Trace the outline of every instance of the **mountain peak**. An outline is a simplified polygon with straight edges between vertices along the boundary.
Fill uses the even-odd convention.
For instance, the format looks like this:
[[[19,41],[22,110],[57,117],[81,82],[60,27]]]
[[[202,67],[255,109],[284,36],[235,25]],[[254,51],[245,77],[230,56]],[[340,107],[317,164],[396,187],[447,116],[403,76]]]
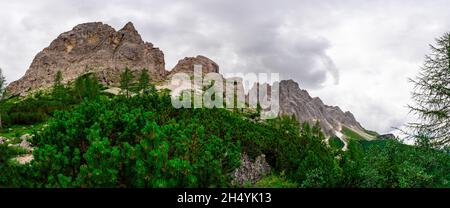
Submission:
[[[117,31],[110,26],[101,22],[91,22],[77,25],[72,30],[63,33],[53,40],[49,46],[36,55],[32,63],[24,76],[20,79],[10,84],[7,89],[11,95],[25,95],[32,91],[51,87],[54,77],[58,71],[62,72],[65,83],[72,81],[84,73],[91,72],[95,73],[100,81],[105,84],[115,86],[119,82],[121,70],[127,67],[133,71],[140,71],[145,68],[155,80],[163,80],[166,74],[165,67],[164,54],[158,48],[154,48],[151,43],[145,43],[131,22],[127,23],[121,30]]]
[[[284,80],[280,82],[280,104],[281,114],[290,115],[295,115],[295,116],[299,122],[308,122],[312,123],[316,121],[319,121],[324,133],[329,136],[334,135],[336,131],[340,131],[342,125],[363,131],[363,128],[350,112],[344,112],[338,107],[325,105],[321,99],[317,97],[311,97],[307,91],[300,89],[298,83],[291,79],[289,80]]]
[[[128,22],[122,29],[117,32],[122,35],[122,39],[126,41],[133,42],[141,44],[144,43],[141,36],[137,30],[135,28],[132,22]]]
[[[136,30],[133,23],[132,22],[128,22],[121,30],[126,31],[136,31]]]

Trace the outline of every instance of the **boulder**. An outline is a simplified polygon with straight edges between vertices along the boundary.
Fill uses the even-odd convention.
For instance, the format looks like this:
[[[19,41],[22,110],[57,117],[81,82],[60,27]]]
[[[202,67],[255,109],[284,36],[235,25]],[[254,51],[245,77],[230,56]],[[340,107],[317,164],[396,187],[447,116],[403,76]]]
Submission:
[[[7,142],[7,138],[1,137],[0,138],[0,145],[6,143]]]
[[[269,174],[271,169],[269,165],[266,161],[265,156],[264,154],[257,157],[254,162],[251,161],[249,157],[245,154],[243,154],[241,158],[241,166],[237,169],[234,172],[234,179],[232,183],[239,186],[243,186],[246,184],[254,184],[259,181],[262,177],[268,174]]]
[[[395,139],[395,135],[393,134],[382,134],[384,135],[380,135],[376,138],[378,139],[385,140],[391,139]]]
[[[30,163],[33,159],[34,161],[34,156],[31,154],[26,154],[28,155],[19,156],[12,159],[14,160],[20,164],[23,165]]]
[[[31,145],[31,143],[25,140],[24,140],[18,145],[21,149],[22,148],[28,151],[28,152],[32,152],[34,149]]]
[[[32,137],[33,139],[33,135],[29,134],[25,134],[23,135],[19,138],[23,141],[26,141],[31,139]]]

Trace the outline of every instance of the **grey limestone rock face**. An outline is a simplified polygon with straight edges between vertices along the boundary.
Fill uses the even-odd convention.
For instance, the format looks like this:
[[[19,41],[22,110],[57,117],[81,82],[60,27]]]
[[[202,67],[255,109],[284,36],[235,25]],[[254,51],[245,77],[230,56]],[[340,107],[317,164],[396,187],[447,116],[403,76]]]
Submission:
[[[294,115],[297,120],[302,123],[304,122],[308,122],[312,124],[318,120],[325,134],[329,136],[334,135],[336,131],[341,131],[343,125],[364,131],[363,128],[355,118],[351,112],[344,112],[338,107],[325,105],[320,98],[314,97],[316,98],[311,97],[306,90],[302,90],[296,82],[292,80],[284,80],[280,82],[280,106],[281,114],[290,115]]]
[[[265,158],[265,155],[261,155],[257,157],[254,161],[251,161],[249,157],[245,154],[243,154],[241,158],[241,165],[239,168],[235,170],[233,183],[240,186],[243,186],[248,183],[253,184],[254,184],[259,181],[262,177],[270,173],[270,167]]]
[[[24,95],[29,92],[39,89],[44,89],[50,87],[53,83],[56,73],[61,70],[63,77],[63,82],[67,83],[72,81],[84,73],[95,73],[101,82],[108,85],[114,85],[118,83],[120,79],[120,73],[126,67],[136,74],[143,69],[147,69],[154,80],[162,80],[166,76],[164,56],[163,52],[159,49],[154,47],[151,43],[144,42],[139,34],[131,23],[126,24],[121,30],[117,31],[109,25],[98,22],[79,24],[70,31],[61,34],[46,48],[37,54],[26,73],[22,78],[10,84],[7,89],[11,95]]]

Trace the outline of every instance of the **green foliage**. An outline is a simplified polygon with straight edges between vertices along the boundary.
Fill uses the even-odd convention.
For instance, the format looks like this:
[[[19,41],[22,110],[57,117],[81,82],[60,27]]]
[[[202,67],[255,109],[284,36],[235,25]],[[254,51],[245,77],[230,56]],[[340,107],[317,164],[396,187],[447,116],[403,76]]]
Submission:
[[[363,166],[364,149],[360,142],[353,140],[348,140],[348,150],[344,152],[341,151],[339,154],[340,159],[339,162],[343,172],[341,180],[341,187],[358,187],[361,182],[360,181],[364,179],[360,172],[360,171]],[[366,140],[361,140],[364,141]]]
[[[282,174],[280,176],[274,175],[269,176],[265,177],[259,181],[253,186],[251,187],[258,188],[297,188],[298,186],[299,185],[295,183],[290,181],[285,178],[284,173],[280,173]]]
[[[126,99],[117,97],[112,100],[101,97],[91,101],[84,102],[72,112],[57,112],[54,119],[49,120],[49,125],[43,133],[35,135],[34,142],[38,147],[34,153],[35,159],[31,164],[31,172],[40,174],[30,175],[25,181],[36,181],[33,187],[219,187],[225,187],[231,179],[231,172],[239,166],[240,150],[239,144],[234,144],[230,138],[224,138],[207,132],[204,124],[183,120],[173,119],[169,114],[174,113],[197,120],[203,115],[201,111],[182,110],[176,113],[171,109],[170,98],[166,96],[152,95]]]
[[[439,148],[450,146],[450,74],[450,33],[445,33],[444,35],[436,39],[436,45],[430,45],[431,53],[425,57],[425,62],[420,73],[415,79],[411,79],[411,82],[415,85],[412,97],[414,101],[414,105],[410,106],[411,111],[417,115],[421,122],[410,124],[411,132],[408,133],[414,138],[429,138],[429,144]]]
[[[402,144],[394,140],[388,140],[382,145],[372,145],[365,151],[360,147],[347,151],[343,160],[344,166],[344,175],[349,176],[345,182],[345,186],[368,188],[374,187],[385,188],[413,188],[450,187],[450,158],[448,153],[428,148],[411,146]]]
[[[4,100],[3,99],[5,96],[5,90],[6,86],[7,82],[6,84],[6,79],[3,74],[3,71],[0,67],[0,100]]]
[[[19,181],[23,179],[21,173],[25,173],[25,169],[24,166],[18,166],[13,160],[12,162],[12,158],[20,155],[25,153],[25,151],[19,148],[15,147],[9,147],[5,144],[0,144],[0,188],[5,187],[16,187],[20,182]],[[23,181],[23,185],[27,182]]]
[[[366,140],[360,140],[359,142],[363,147],[366,150],[370,148],[371,147],[376,146],[381,147],[379,148],[385,147],[389,140],[374,140],[370,141]]]
[[[284,116],[271,120],[261,121],[244,112],[221,109],[176,109],[172,107],[169,91],[147,93],[132,97],[119,96],[109,98],[100,94],[100,86],[93,75],[83,75],[70,87],[63,88],[69,96],[60,99],[54,94],[38,93],[34,96],[21,100],[10,100],[1,105],[9,112],[4,116],[8,117],[11,125],[15,123],[33,123],[47,121],[48,126],[41,132],[36,131],[32,143],[36,147],[33,155],[35,159],[28,165],[19,165],[11,159],[24,151],[0,145],[0,187],[230,187],[234,170],[239,167],[241,154],[246,153],[252,159],[264,153],[273,173],[256,183],[256,187],[278,187],[282,188],[305,187],[396,187],[450,187],[450,157],[447,152],[433,149],[426,145],[408,146],[394,140],[367,141],[358,139],[354,132],[344,130],[344,134],[352,136],[348,144],[348,151],[341,151],[342,142],[336,138],[331,138],[328,145],[318,123],[312,126],[307,123],[299,125],[295,118]],[[0,135],[19,137],[26,130],[13,125],[13,132],[1,131]],[[32,113],[42,113],[43,118],[33,118]],[[42,126],[37,125],[26,129],[40,130]]]
[[[31,135],[38,131],[40,131],[44,128],[44,124],[42,123],[39,124],[27,125],[16,126],[10,126],[7,128],[0,129],[0,136],[3,137],[10,138],[14,138],[18,139],[21,136],[25,134],[29,134]]]
[[[317,122],[312,128],[307,122],[300,128],[297,121],[290,117],[282,117],[271,121],[266,128],[271,132],[264,143],[264,152],[267,156],[272,166],[279,172],[285,171],[286,175],[288,179],[299,183],[300,187],[332,187],[337,185],[340,177],[340,169],[332,154],[332,150],[325,145],[325,138]]]
[[[145,69],[144,68],[141,72],[140,77],[139,75],[138,92],[139,92],[143,91],[149,88],[150,84],[150,77],[147,70]]]
[[[61,100],[64,100],[65,96],[67,96],[67,92],[64,85],[62,83],[63,78],[62,76],[62,72],[60,71],[59,70],[55,76],[55,78],[54,83],[52,91],[52,96]]]
[[[133,79],[134,77],[132,73],[129,69],[130,68],[125,68],[123,72],[120,77],[120,88],[127,98],[129,97],[130,89],[132,86]]]
[[[336,149],[342,149],[345,145],[338,137],[334,136],[335,137],[331,137],[329,140],[329,144],[331,148]]]
[[[335,186],[339,175],[339,168],[328,148],[323,143],[324,137],[318,125],[311,127],[306,123],[301,129],[293,118],[284,117],[264,122],[255,122],[233,112],[223,109],[173,109],[168,93],[137,96],[131,98],[117,97],[111,99],[100,97],[85,101],[71,111],[59,111],[48,122],[48,127],[42,132],[36,135],[32,142],[38,147],[34,152],[34,159],[29,166],[22,166],[6,172],[24,171],[14,177],[9,181],[18,181],[11,186],[18,187],[176,187],[230,187],[232,173],[240,164],[240,155],[244,152],[253,158],[262,154],[266,154],[270,164],[277,173],[286,172],[286,180],[301,184],[302,187]]]
[[[48,120],[56,110],[68,110],[75,105],[76,105],[85,99],[92,99],[98,96],[100,93],[101,86],[96,79],[94,74],[85,74],[76,79],[73,85],[65,86],[61,83],[62,79],[62,73],[58,72],[55,77],[54,85],[50,93],[46,93],[41,91],[37,92],[33,95],[20,99],[13,98],[0,103],[1,114],[4,126],[8,127],[20,125],[29,125],[42,123]]]
[[[2,69],[0,67],[0,103],[3,103],[6,96],[5,97],[6,89],[6,78],[4,77]],[[0,107],[0,129],[3,128],[3,114],[4,110],[1,104]]]
[[[95,74],[91,73],[88,73],[83,75],[76,79],[74,85],[73,89],[73,93],[78,100],[79,102],[85,99],[91,100],[96,97],[100,94],[101,85],[99,84]]]
[[[365,129],[364,128],[365,133],[366,133],[372,136],[376,137],[380,136],[379,135],[377,132]]]
[[[66,108],[65,104],[61,101],[56,100],[49,96],[41,96],[37,97],[29,97],[22,100],[18,102],[5,102],[0,106],[6,110],[4,113],[3,118],[5,126],[9,127],[15,125],[29,125],[43,122],[47,120],[55,110],[62,109]]]
[[[354,131],[344,126],[342,129],[342,132],[347,138],[355,140],[364,140],[364,137],[363,137]]]

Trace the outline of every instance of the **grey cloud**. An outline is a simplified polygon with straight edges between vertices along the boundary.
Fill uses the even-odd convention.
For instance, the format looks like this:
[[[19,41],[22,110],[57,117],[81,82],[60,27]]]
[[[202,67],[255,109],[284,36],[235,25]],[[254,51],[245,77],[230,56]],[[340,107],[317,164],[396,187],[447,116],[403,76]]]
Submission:
[[[142,33],[145,39],[161,47],[168,57],[168,68],[174,65],[177,60],[187,56],[192,56],[200,53],[210,57],[218,62],[224,72],[278,72],[283,76],[296,78],[306,87],[316,88],[320,86],[329,72],[338,80],[338,71],[332,62],[332,58],[326,55],[326,51],[329,46],[304,35],[305,41],[297,38],[291,40],[288,36],[280,37],[278,33],[284,21],[283,11],[290,10],[288,2],[277,3],[273,2],[263,4],[259,1],[247,1],[243,2],[233,1],[198,1],[198,4],[188,4],[182,1],[165,2],[149,1],[111,1],[107,3],[96,1],[41,1],[37,4],[13,3],[18,7],[23,6],[27,8],[26,14],[20,17],[19,25],[12,27],[12,31],[17,30],[17,26],[21,27],[20,31],[30,33],[19,37],[21,39],[33,39],[33,34],[48,34],[47,43],[41,42],[39,46],[47,44],[59,33],[69,29],[82,21],[103,21],[117,27],[129,20],[133,21]],[[14,70],[10,79],[16,79],[29,65],[24,61],[6,65],[6,70]],[[225,63],[227,56],[232,55],[237,58],[236,64]],[[13,39],[12,34],[7,39]],[[300,29],[303,25],[297,25]],[[20,50],[28,50],[27,47]]]

